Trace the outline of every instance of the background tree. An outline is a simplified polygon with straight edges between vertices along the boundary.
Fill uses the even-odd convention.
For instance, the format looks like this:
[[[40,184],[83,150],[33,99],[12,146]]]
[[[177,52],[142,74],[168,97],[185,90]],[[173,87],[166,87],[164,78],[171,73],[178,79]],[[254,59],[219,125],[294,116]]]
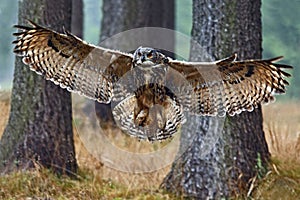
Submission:
[[[161,27],[170,29],[174,30],[175,18],[175,7],[174,0],[155,0],[151,1],[145,0],[118,0],[112,1],[108,0],[104,0],[102,12],[103,12],[103,17],[101,25],[101,29],[100,42],[118,33],[131,29],[143,27]],[[103,122],[112,122],[113,118],[110,104],[100,104],[96,102],[95,107],[98,118]],[[173,44],[167,46],[174,46],[175,40],[174,35],[170,35],[170,36],[166,42]],[[120,48],[120,44],[107,44],[106,47],[114,49]],[[170,56],[173,56],[168,52],[163,52]],[[171,48],[169,52],[174,52]],[[154,40],[156,38],[151,38]]]
[[[80,38],[83,38],[83,25],[84,27],[83,20],[83,4],[83,0],[73,0],[72,3],[72,11],[71,28],[71,32]]]
[[[34,163],[38,163],[45,167],[50,168],[59,173],[64,173],[71,174],[76,172],[77,166],[75,156],[73,140],[71,102],[70,93],[62,89],[32,72],[28,68],[24,66],[20,58],[16,59],[14,78],[11,101],[11,109],[9,121],[0,142],[0,164],[2,173],[16,169],[25,169],[34,167]],[[30,19],[38,23],[60,31],[65,27],[69,31],[71,27],[71,12],[72,4],[71,0],[59,0],[54,2],[50,0],[25,0],[19,2],[19,24],[26,24],[25,19]]]
[[[210,135],[215,143],[208,153],[203,154],[207,149],[204,138],[208,136],[210,127],[218,127],[220,122],[217,118],[207,117],[198,117],[197,123],[182,129],[182,146],[187,145],[185,141],[194,140],[189,147],[180,148],[188,150],[180,152],[179,159],[173,164],[172,169],[163,182],[162,187],[173,192],[179,193],[183,193],[188,196],[203,199],[219,199],[223,197],[228,197],[235,194],[239,194],[249,187],[252,178],[263,175],[266,171],[269,154],[263,131],[261,107],[251,112],[244,112],[234,117],[226,117],[224,129],[217,128],[213,130],[216,133]],[[193,22],[192,35],[193,39],[199,43],[201,47],[200,51],[192,43],[191,52],[191,60],[195,61],[198,60],[204,61],[212,58],[215,60],[229,56],[234,52],[238,52],[238,59],[261,58],[261,42],[262,38],[261,31],[261,17],[260,8],[261,4],[260,0],[251,1],[249,0],[242,1],[236,0],[232,1],[224,0],[193,0]]]

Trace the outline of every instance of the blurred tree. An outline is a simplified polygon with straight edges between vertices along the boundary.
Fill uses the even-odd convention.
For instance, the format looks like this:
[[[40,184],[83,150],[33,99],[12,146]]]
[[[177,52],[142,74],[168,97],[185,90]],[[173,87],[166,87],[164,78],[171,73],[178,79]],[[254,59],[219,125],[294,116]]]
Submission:
[[[89,42],[93,44],[97,44],[99,41],[99,34],[100,30],[99,25],[102,18],[102,11],[99,12],[99,11],[102,6],[102,0],[83,0],[84,8],[84,39]]]
[[[71,99],[69,92],[38,76],[22,63],[21,58],[16,59],[14,78],[11,101],[11,108],[9,121],[0,142],[0,168],[2,172],[6,172],[17,169],[26,169],[34,167],[36,163],[53,170],[58,173],[74,174],[77,170],[77,165],[76,161],[73,141],[72,122]],[[64,27],[70,31],[72,4],[71,0],[60,0],[56,1],[48,0],[24,0],[19,2],[19,24],[26,24],[25,19],[30,19],[40,24],[48,26],[59,31]]]
[[[244,112],[239,115],[232,117],[226,117],[224,124],[221,118],[213,117],[198,117],[197,123],[193,123],[187,127],[183,126],[182,129],[181,149],[178,156],[178,160],[173,164],[172,169],[163,182],[162,187],[170,191],[199,199],[218,199],[227,198],[233,195],[240,195],[248,189],[252,179],[256,176],[262,176],[266,171],[269,155],[268,148],[266,143],[262,125],[262,115],[260,107],[252,112]],[[260,0],[231,1],[227,0],[193,0],[193,19],[192,38],[200,44],[201,49],[192,43],[191,56],[191,60],[196,61],[200,60],[204,61],[210,58],[214,60],[223,58],[237,52],[240,59],[257,58],[261,58],[261,42],[262,38],[261,33],[261,17],[260,8],[261,4]],[[196,116],[190,116],[190,120],[195,120]]]
[[[72,11],[71,32],[80,38],[83,38],[83,25],[84,27],[83,18],[83,0],[73,0],[72,3]]]
[[[175,16],[174,9],[174,0],[156,0],[152,1],[144,0],[117,0],[113,1],[107,0],[103,0],[103,18],[101,26],[100,42],[108,38],[113,36],[118,33],[131,29],[143,27],[160,27],[172,29],[173,31],[175,22],[174,21]],[[101,122],[109,122],[113,121],[113,118],[110,104],[102,104],[96,103],[95,107],[98,118],[101,119]],[[167,46],[173,46],[173,51],[171,48],[169,52],[174,52],[174,44],[175,42],[174,35],[170,35],[168,39],[164,42],[171,44]],[[105,45],[110,48],[115,49],[119,49],[121,44],[107,44],[101,43],[101,46]],[[172,57],[174,55],[167,52],[163,52]],[[155,37],[150,39],[155,40]],[[130,41],[125,41],[126,44]],[[139,41],[142,42],[138,45],[141,45],[143,41]]]

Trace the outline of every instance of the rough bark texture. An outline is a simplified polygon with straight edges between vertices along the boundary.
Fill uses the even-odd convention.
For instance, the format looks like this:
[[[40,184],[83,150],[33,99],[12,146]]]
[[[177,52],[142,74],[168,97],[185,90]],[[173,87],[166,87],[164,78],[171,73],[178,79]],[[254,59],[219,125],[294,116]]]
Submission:
[[[172,169],[163,182],[162,187],[170,191],[183,194],[187,196],[199,199],[215,199],[226,198],[233,195],[240,195],[248,189],[251,179],[257,175],[260,176],[266,172],[267,163],[269,158],[269,153],[264,134],[262,124],[262,118],[261,107],[251,112],[245,112],[234,117],[227,117],[224,122],[224,128],[222,128],[222,120],[217,118],[203,117],[199,117],[195,123],[188,127],[183,127],[181,150],[178,156],[178,160],[173,164]],[[261,17],[260,8],[261,4],[260,0],[256,0],[252,1],[248,0],[241,1],[237,0],[194,0],[193,5],[193,22],[192,37],[201,47],[200,49],[193,45],[192,46],[191,60],[195,60],[208,61],[223,58],[230,55],[234,52],[238,52],[238,59],[256,58],[260,58],[262,49],[261,46],[262,37],[261,32]],[[191,144],[185,141],[194,140]]]
[[[34,167],[36,163],[53,170],[58,173],[63,173],[72,174],[76,172],[77,166],[75,155],[73,139],[71,101],[70,93],[41,78],[41,77],[30,71],[28,67],[23,64],[20,58],[16,58],[14,77],[11,101],[11,110],[8,124],[0,141],[0,168],[2,173],[8,172],[14,170],[24,170]],[[25,19],[29,19],[62,32],[62,27],[70,31],[71,19],[71,0],[60,0],[56,1],[48,0],[24,0],[19,2],[19,24],[26,24]]]
[[[173,30],[175,22],[174,4],[174,0],[151,0],[153,1],[145,0],[118,0],[112,1],[108,0],[104,0],[103,3],[103,9],[102,7],[103,16],[101,28],[100,42],[120,32],[136,28],[145,27],[159,27],[171,29]],[[101,122],[114,122],[113,117],[111,111],[111,104],[102,104],[96,103],[95,106],[96,113]],[[169,43],[174,46],[174,35],[170,35],[167,41],[163,41]],[[107,47],[114,49],[118,49],[118,44],[110,44]],[[174,56],[168,52],[163,52],[170,56]],[[124,41],[127,43],[129,41]]]

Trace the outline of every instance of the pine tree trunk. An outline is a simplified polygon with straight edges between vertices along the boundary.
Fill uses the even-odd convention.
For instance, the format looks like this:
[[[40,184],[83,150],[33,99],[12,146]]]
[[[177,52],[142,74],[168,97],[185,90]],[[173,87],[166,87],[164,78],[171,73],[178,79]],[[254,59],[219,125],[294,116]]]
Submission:
[[[173,164],[172,169],[163,182],[162,187],[170,191],[199,199],[214,199],[227,198],[233,195],[239,195],[249,188],[252,178],[256,176],[262,176],[266,171],[269,154],[262,126],[262,118],[261,107],[251,112],[244,112],[234,117],[227,117],[224,122],[218,118],[206,117],[198,117],[197,123],[182,128],[182,145],[178,160]],[[192,44],[191,60],[196,61],[206,61],[215,60],[229,56],[234,52],[238,52],[238,59],[257,58],[261,58],[261,25],[260,0],[251,1],[247,0],[242,1],[236,0],[231,1],[227,0],[193,0],[193,22],[192,37],[201,47],[200,51],[196,46]]]
[[[76,173],[77,169],[73,140],[72,123],[71,96],[69,92],[60,88],[49,81],[46,81],[29,70],[29,67],[24,65],[20,58],[16,58],[13,87],[11,101],[11,110],[8,124],[0,141],[0,168],[3,173],[15,170],[24,170],[34,167],[36,163],[53,170],[58,173],[62,173],[71,174]],[[30,19],[38,23],[52,28],[61,31],[64,26],[66,30],[70,30],[71,20],[71,0],[60,0],[56,1],[48,0],[24,0],[19,2],[19,24],[26,24],[25,19]]]
[[[117,0],[113,1],[107,0],[103,0],[103,18],[101,26],[101,31],[100,42],[118,33],[128,30],[136,28],[145,27],[160,27],[174,30],[175,18],[175,13],[174,11],[175,7],[174,0],[151,0],[153,1],[145,0]],[[111,110],[111,104],[101,104],[96,102],[95,107],[96,113],[101,122],[114,122]],[[170,52],[174,52],[174,46],[175,40],[174,35],[170,35],[167,41],[163,41],[170,43],[169,45],[169,52],[164,52],[167,55],[172,57],[174,55],[169,53]],[[118,44],[108,44],[107,48],[118,49]]]

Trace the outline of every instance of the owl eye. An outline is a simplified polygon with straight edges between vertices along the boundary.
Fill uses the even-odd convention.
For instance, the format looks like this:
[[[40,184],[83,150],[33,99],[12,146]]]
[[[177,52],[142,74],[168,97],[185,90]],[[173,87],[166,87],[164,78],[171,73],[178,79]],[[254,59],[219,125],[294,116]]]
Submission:
[[[153,56],[152,51],[148,53],[147,53],[146,57],[147,55],[147,58],[152,58]]]

